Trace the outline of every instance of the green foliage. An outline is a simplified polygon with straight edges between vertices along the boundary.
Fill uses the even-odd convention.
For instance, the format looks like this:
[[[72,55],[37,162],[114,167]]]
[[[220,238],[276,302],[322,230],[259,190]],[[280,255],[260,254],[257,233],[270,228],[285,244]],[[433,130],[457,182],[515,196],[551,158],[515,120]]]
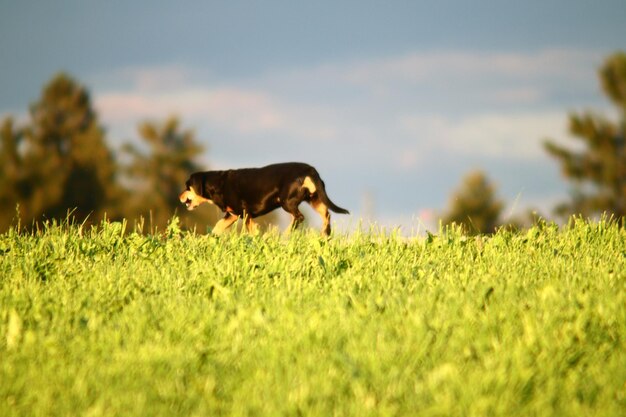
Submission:
[[[626,111],[626,52],[621,51],[614,54],[607,58],[605,64],[600,71],[600,78],[603,90],[616,106]]]
[[[492,235],[464,236],[459,228],[448,228],[435,235],[412,239],[361,232],[321,240],[315,231],[285,237],[270,233],[256,237],[235,233],[214,237],[182,232],[175,217],[162,235],[145,235],[128,230],[126,223],[106,222],[96,229],[52,221],[36,234],[18,234],[13,228],[0,238],[0,415],[152,415],[357,415],[622,416],[626,400],[626,230],[606,221],[591,223],[576,219],[562,229],[545,221],[521,234],[502,230]]]
[[[503,206],[502,201],[496,199],[495,194],[495,187],[482,171],[475,171],[469,173],[464,179],[460,188],[454,192],[451,199],[449,212],[445,214],[442,220],[444,225],[455,224],[460,225],[464,231],[471,234],[490,233],[495,232],[496,228],[499,224],[499,219]]]
[[[602,86],[608,97],[618,109],[619,121],[615,123],[595,113],[572,114],[569,118],[569,129],[574,138],[582,142],[584,149],[576,152],[549,140],[545,142],[546,151],[561,164],[563,175],[576,183],[571,202],[558,206],[556,212],[566,217],[572,214],[581,214],[585,216],[593,216],[605,212],[618,217],[626,217],[626,53],[621,52],[608,57],[599,73]]]
[[[33,185],[44,194],[50,193],[41,210],[41,214],[49,218],[63,218],[70,208],[79,222],[91,215],[97,218],[102,216],[117,194],[115,183],[115,166],[112,154],[105,143],[104,133],[93,108],[88,91],[67,75],[59,74],[44,88],[40,100],[31,106],[31,115],[32,123],[25,133],[31,146],[29,169],[34,170],[33,177],[38,179]]]
[[[0,169],[0,231],[5,230],[13,223],[16,202],[23,201],[28,194],[27,180],[23,167],[23,161],[19,151],[19,148],[23,138],[22,132],[15,128],[15,124],[12,118],[6,118],[2,123],[0,130],[0,165],[3,169]]]
[[[10,118],[3,122],[0,158],[9,167],[2,175],[3,194],[0,205],[4,220],[6,213],[14,212],[16,204],[20,205],[23,225],[46,218],[63,219],[70,209],[79,222],[91,217],[98,218],[108,211],[109,215],[114,215],[115,200],[120,197],[120,189],[116,186],[115,177],[116,168],[112,154],[106,146],[103,130],[92,107],[88,91],[66,74],[58,74],[44,87],[40,99],[31,106],[29,124],[16,131]],[[1,226],[6,229],[6,221]]]
[[[178,200],[179,194],[183,191],[185,182],[191,173],[208,169],[199,165],[196,160],[202,151],[202,147],[196,141],[194,132],[190,130],[182,130],[180,120],[174,116],[161,123],[149,121],[140,124],[139,129],[141,145],[145,145],[146,151],[137,146],[130,144],[125,144],[124,151],[131,159],[130,163],[125,169],[133,190],[127,203],[126,216],[133,218],[140,216],[150,219],[152,230],[164,230],[170,218],[183,207]],[[206,228],[207,223],[215,223],[218,214],[216,209],[204,207],[192,213],[182,213],[184,222],[189,228],[201,223]]]

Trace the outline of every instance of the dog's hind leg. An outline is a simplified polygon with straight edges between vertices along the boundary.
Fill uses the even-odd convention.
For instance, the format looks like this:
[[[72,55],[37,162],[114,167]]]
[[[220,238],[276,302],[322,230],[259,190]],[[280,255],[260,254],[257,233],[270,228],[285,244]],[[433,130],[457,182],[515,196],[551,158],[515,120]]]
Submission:
[[[298,210],[297,211],[296,209],[297,213],[290,213],[292,216],[292,220],[287,230],[287,234],[294,230],[296,230],[299,226],[304,220],[304,217],[302,213]]]
[[[283,205],[283,209],[292,215],[292,220],[286,232],[287,234],[294,230],[298,228],[298,227],[304,220],[304,215],[300,211],[298,207],[297,200],[292,200]]]
[[[327,206],[320,199],[316,199],[310,203],[315,210],[321,217],[323,222],[322,229],[322,235],[329,236],[331,232],[330,217],[330,212]]]

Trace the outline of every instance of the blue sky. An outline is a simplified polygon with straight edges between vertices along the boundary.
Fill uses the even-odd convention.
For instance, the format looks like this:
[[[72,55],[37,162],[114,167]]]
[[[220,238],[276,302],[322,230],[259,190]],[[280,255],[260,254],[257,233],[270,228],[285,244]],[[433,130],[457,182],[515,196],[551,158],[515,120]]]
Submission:
[[[469,170],[483,168],[507,203],[506,216],[534,206],[545,212],[567,196],[568,185],[560,177],[557,164],[546,156],[541,145],[546,136],[567,142],[566,121],[568,112],[592,109],[610,116],[612,110],[600,92],[596,71],[608,53],[626,49],[626,2],[622,1],[352,1],[247,1],[108,1],[0,1],[0,114],[23,117],[43,86],[57,71],[66,71],[88,86],[113,146],[135,138],[138,122],[177,114],[208,148],[202,162],[214,168],[244,167],[289,160],[307,161],[318,167],[334,200],[354,213],[349,222],[365,216],[387,226],[401,226],[406,230],[432,224],[437,212],[448,206],[450,194]]]

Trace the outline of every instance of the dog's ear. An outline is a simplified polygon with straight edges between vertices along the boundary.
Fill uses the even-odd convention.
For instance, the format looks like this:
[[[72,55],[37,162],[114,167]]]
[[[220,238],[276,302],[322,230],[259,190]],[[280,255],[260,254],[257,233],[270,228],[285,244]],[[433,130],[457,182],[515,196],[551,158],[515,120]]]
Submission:
[[[203,188],[204,188],[204,183],[203,176],[199,173],[195,173],[190,176],[190,177],[186,184],[187,189],[193,188],[194,192],[203,197],[205,192]]]

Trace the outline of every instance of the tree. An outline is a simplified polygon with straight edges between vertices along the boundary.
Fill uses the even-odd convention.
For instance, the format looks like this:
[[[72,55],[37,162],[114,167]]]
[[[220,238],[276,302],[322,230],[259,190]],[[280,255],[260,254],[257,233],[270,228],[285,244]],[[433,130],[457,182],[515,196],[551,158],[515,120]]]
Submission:
[[[590,216],[608,213],[620,218],[626,217],[626,145],[625,141],[626,125],[626,53],[618,52],[608,57],[599,71],[599,77],[603,90],[610,100],[617,108],[620,119],[617,123],[604,117],[590,112],[579,114],[570,114],[569,119],[569,131],[574,138],[582,142],[583,149],[578,151],[569,149],[551,140],[545,141],[545,150],[559,162],[564,176],[575,183],[572,201],[559,205],[556,210],[558,214],[565,216],[575,214]]]
[[[41,98],[30,107],[30,120],[22,130],[15,131],[12,120],[8,119],[3,123],[1,158],[11,168],[5,171],[2,180],[11,194],[1,202],[3,211],[15,209],[15,205],[19,203],[24,225],[45,218],[65,218],[70,210],[77,221],[81,222],[90,217],[93,221],[108,211],[110,216],[122,192],[116,185],[116,167],[113,155],[106,146],[104,134],[92,105],[88,91],[68,75],[62,73],[57,75],[43,88]]]
[[[495,188],[482,171],[474,171],[467,174],[461,185],[453,194],[451,199],[449,212],[445,214],[442,220],[443,224],[447,225],[455,223],[461,225],[468,234],[494,233],[498,225],[500,214],[503,208],[503,202],[495,198]]]
[[[191,173],[207,169],[200,166],[195,160],[202,151],[202,147],[196,143],[194,131],[181,129],[179,118],[170,117],[162,123],[148,121],[141,123],[138,130],[142,145],[147,146],[147,152],[142,151],[138,146],[126,144],[123,151],[132,159],[126,170],[132,191],[127,216],[135,219],[142,217],[149,220],[151,227],[162,230],[166,227],[168,220],[176,213],[180,211],[184,226],[191,227],[212,221],[217,217],[217,209],[199,210],[189,213],[181,210],[182,206],[177,198],[184,189],[185,183]]]
[[[0,128],[0,165],[3,169],[0,169],[0,231],[6,230],[10,225],[16,213],[16,202],[25,200],[24,191],[26,188],[23,184],[24,180],[23,161],[21,156],[19,150],[23,137],[23,132],[15,128],[15,123],[12,118],[8,117],[4,119]]]

